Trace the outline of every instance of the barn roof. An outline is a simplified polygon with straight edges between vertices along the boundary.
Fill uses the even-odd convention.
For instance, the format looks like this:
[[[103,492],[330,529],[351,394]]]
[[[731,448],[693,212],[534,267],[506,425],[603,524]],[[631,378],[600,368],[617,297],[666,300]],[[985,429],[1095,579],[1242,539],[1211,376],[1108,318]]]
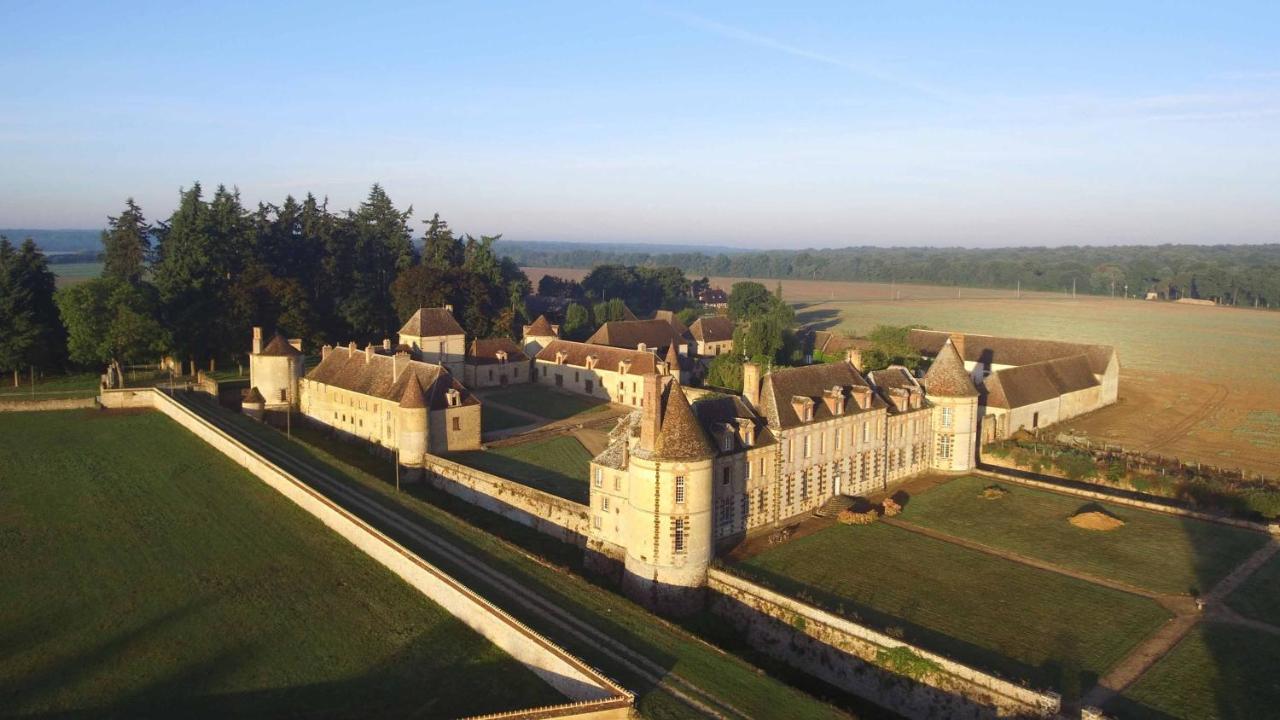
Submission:
[[[1115,354],[1114,347],[1107,345],[1093,345],[1051,340],[1003,337],[964,333],[964,360],[989,366],[993,364],[1013,366],[1027,365],[1052,359],[1083,355],[1088,358],[1090,370],[1095,375],[1103,374]],[[908,333],[908,342],[923,355],[936,356],[951,333],[938,331],[914,329]]]
[[[1083,354],[1015,367],[1005,368],[994,372],[985,379],[983,384],[986,392],[986,405],[1009,409],[1020,407],[1048,400],[1065,394],[1098,386],[1098,381],[1091,370],[1088,358]]]
[[[686,343],[693,339],[681,323],[672,319],[657,318],[649,320],[612,321],[604,323],[587,341],[591,344],[608,346],[635,350],[642,342],[649,349],[662,349],[674,343]]]
[[[445,308],[428,308],[424,307],[416,311],[400,330],[400,334],[415,337],[433,337],[465,334],[463,329],[458,323],[449,309]]]

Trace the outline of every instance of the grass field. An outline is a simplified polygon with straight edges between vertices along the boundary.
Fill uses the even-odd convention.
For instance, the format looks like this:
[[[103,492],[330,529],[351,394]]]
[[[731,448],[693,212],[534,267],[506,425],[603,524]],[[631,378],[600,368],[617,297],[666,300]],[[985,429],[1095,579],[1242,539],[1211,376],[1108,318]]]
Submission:
[[[482,429],[484,433],[528,425],[534,422],[527,418],[507,411],[493,405],[482,402]]]
[[[1200,624],[1168,654],[1122,694],[1103,709],[1109,714],[1123,718],[1162,720],[1177,718],[1186,720],[1247,719],[1275,717],[1280,703],[1280,676],[1275,672],[1280,666],[1280,637],[1254,631],[1243,627],[1208,622]]]
[[[588,477],[591,455],[575,437],[563,435],[544,440],[539,440],[485,450],[453,453],[447,457],[457,462],[510,479],[570,500],[585,504],[589,501]]]
[[[0,632],[5,650],[0,656],[0,715],[66,713],[122,716],[245,717],[406,715],[448,717],[559,702],[563,697],[518,663],[269,488],[160,414],[113,415],[73,412],[0,415],[0,578]]]
[[[21,399],[25,396],[40,399],[91,397],[98,393],[100,379],[97,373],[78,373],[70,375],[47,375],[43,377],[37,377],[33,388],[28,377],[24,375],[20,377],[21,384],[16,388],[12,383],[12,373],[0,377],[0,400],[10,396],[14,399]]]
[[[537,384],[527,384],[485,394],[483,399],[493,399],[500,403],[552,420],[562,420],[579,414],[600,411],[608,406],[607,402],[567,393],[555,391]]]
[[[739,659],[708,646],[684,630],[658,618],[617,595],[557,566],[580,564],[582,552],[420,483],[395,493],[382,462],[353,445],[336,443],[322,434],[300,436],[304,442],[286,439],[280,432],[232,414],[228,417],[246,432],[297,459],[321,468],[332,479],[366,494],[432,532],[482,558],[485,565],[522,584],[684,679],[728,699],[748,717],[771,717],[784,706],[790,719],[805,720],[846,717],[842,712],[768,676]],[[640,677],[594,644],[584,643],[542,615],[522,607],[502,587],[491,585],[457,557],[399,537],[427,559],[478,591],[510,613],[635,691],[642,716],[651,720],[675,720],[695,715],[687,705]],[[860,714],[865,709],[875,718],[875,711],[846,696],[843,701],[853,703]]]
[[[1226,601],[1228,606],[1242,615],[1275,625],[1280,627],[1280,554],[1270,559],[1228,597]]]
[[[49,266],[55,276],[58,287],[79,283],[99,277],[103,267],[103,263],[66,263],[64,264],[53,264]]]
[[[1269,539],[1262,533],[1121,506],[1092,503],[1086,500],[1013,484],[1002,485],[1009,493],[993,501],[981,497],[979,492],[993,481],[977,477],[960,477],[911,498],[906,505],[901,520],[1050,562],[1054,564],[1163,593],[1185,594],[1194,588],[1204,593]],[[1127,524],[1108,533],[1081,529],[1066,520],[1087,505],[1098,505]]]
[[[868,526],[835,525],[774,548],[734,566],[735,571],[784,592],[892,632],[900,632],[905,640],[1014,680],[1027,680],[1034,687],[1056,689],[1070,700],[1091,687],[1099,676],[1170,615],[1152,600],[1011,562],[880,523]]]

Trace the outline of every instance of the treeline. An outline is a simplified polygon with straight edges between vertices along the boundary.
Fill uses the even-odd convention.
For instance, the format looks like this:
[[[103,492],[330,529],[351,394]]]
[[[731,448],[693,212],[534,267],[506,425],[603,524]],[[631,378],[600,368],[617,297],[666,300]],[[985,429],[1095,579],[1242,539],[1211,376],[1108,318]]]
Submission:
[[[207,199],[199,183],[181,192],[179,205],[169,217],[153,225],[131,198],[102,234],[103,277],[58,291],[53,317],[45,309],[55,301],[47,261],[29,241],[17,252],[7,242],[0,246],[7,257],[34,259],[4,260],[8,279],[0,284],[0,323],[8,327],[51,326],[38,342],[24,344],[21,351],[0,351],[0,369],[47,368],[68,360],[86,366],[154,360],[161,352],[196,362],[242,356],[248,346],[251,326],[259,325],[301,338],[312,347],[328,342],[375,342],[394,337],[399,327],[418,307],[450,304],[471,337],[508,335],[527,318],[523,300],[531,288],[515,262],[494,253],[496,237],[457,236],[438,215],[427,221],[419,239],[410,227],[412,208],[400,211],[378,184],[356,209],[336,212],[309,193],[301,202],[290,196],[281,203],[244,207],[237,191],[221,186]],[[4,332],[6,346],[18,333]]]
[[[1171,300],[1180,297],[1210,299],[1229,304],[1270,307],[1280,304],[1280,245],[1201,245],[1042,247],[975,249],[953,248],[894,248],[862,247],[754,252],[688,253],[615,252],[606,245],[584,244],[580,246],[503,241],[502,251],[525,267],[591,267],[604,263],[650,267],[675,266],[692,275],[782,279],[787,278],[849,281],[913,283],[1052,291],[1076,291],[1093,294],[1142,296],[1151,291]]]

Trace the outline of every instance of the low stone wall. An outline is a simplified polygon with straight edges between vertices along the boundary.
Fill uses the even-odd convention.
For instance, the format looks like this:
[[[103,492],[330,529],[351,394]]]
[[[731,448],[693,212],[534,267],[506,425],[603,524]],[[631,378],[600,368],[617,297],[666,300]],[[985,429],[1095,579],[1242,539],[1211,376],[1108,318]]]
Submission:
[[[711,569],[707,578],[712,611],[732,623],[753,647],[833,685],[910,718],[951,718],[978,719],[1012,717],[1052,718],[1060,712],[1061,700],[1057,693],[1035,691],[957,663],[763,587],[719,569]],[[918,671],[909,677],[885,666],[884,654],[893,650],[918,660]]]
[[[530,487],[526,485],[437,456],[426,455],[423,474],[432,486],[475,505],[565,542],[584,547],[587,539],[590,511],[589,507]]]
[[[132,391],[131,407],[141,407],[144,400],[272,487],[456,617],[544,679],[574,702],[560,705],[502,713],[491,717],[595,718],[617,720],[628,717],[633,700],[632,694],[433,566],[261,456],[158,390]]]
[[[151,408],[156,406],[154,396],[162,391],[151,388],[140,388],[136,389],[103,389],[98,398],[98,403],[101,407],[109,409],[144,408]]]
[[[0,400],[0,412],[16,412],[47,411],[92,408],[97,406],[97,399],[93,397],[85,398],[32,399],[22,400]]]

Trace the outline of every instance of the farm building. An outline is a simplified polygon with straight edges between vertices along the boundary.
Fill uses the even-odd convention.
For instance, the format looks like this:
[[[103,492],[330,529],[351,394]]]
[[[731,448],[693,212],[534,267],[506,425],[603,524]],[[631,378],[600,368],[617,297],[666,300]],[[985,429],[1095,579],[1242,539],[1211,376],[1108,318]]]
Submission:
[[[718,315],[697,318],[688,329],[694,341],[694,352],[700,357],[712,357],[731,352],[733,347],[734,322],[727,317]]]

